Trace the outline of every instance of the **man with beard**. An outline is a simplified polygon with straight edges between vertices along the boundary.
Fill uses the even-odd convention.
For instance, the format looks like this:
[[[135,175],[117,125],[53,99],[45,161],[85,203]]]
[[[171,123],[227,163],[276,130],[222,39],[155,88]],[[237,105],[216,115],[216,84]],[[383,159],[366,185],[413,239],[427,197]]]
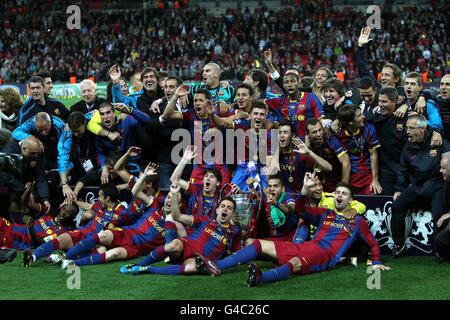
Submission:
[[[436,224],[444,212],[444,202],[442,201],[443,179],[440,170],[440,163],[441,155],[450,150],[450,144],[447,140],[443,140],[442,145],[436,149],[432,149],[430,145],[432,137],[432,129],[427,126],[427,122],[424,116],[418,114],[409,116],[406,125],[406,131],[409,138],[402,151],[399,170],[397,172],[397,181],[393,191],[395,191],[393,199],[391,224],[394,243],[392,254],[395,257],[400,257],[406,253],[405,237],[405,219],[409,209],[415,204],[420,203],[431,203],[431,210],[434,222]]]
[[[190,131],[192,144],[202,147],[200,161],[200,163],[195,163],[191,176],[191,181],[196,184],[201,183],[205,170],[213,168],[219,170],[222,176],[222,184],[229,183],[231,176],[229,165],[223,163],[223,152],[224,146],[221,144],[215,145],[214,151],[214,155],[203,157],[204,151],[208,146],[209,142],[207,138],[212,128],[216,129],[208,113],[212,106],[210,91],[203,89],[198,89],[194,96],[194,109],[185,109],[182,111],[175,110],[177,100],[190,94],[186,85],[181,85],[176,90],[168,104],[161,118],[163,121],[170,120],[181,121],[187,125]]]
[[[312,118],[306,122],[306,129],[307,135],[305,144],[317,155],[325,160],[331,165],[333,170],[325,174],[318,173],[322,180],[324,192],[333,192],[337,183],[341,181],[348,183],[350,179],[351,168],[350,159],[346,149],[344,148],[339,140],[325,128],[324,128],[319,120]]]
[[[316,170],[325,174],[329,173],[334,169],[330,163],[318,155],[299,139],[297,137],[293,137],[293,130],[290,122],[282,121],[279,127],[278,132],[280,151],[280,172],[278,173],[283,182],[283,184],[287,191],[293,193],[300,193],[302,188],[303,180],[304,176],[307,171]],[[314,118],[307,121],[316,120],[320,123],[320,121]]]
[[[50,115],[59,117],[65,121],[66,121],[69,114],[69,111],[60,102],[53,99],[47,97],[45,93],[44,79],[38,76],[34,76],[29,79],[28,85],[31,95],[31,97],[26,100],[19,110],[17,126],[19,126],[26,121],[40,112],[45,112],[50,114]]]
[[[364,217],[357,215],[350,219],[345,218],[344,214],[349,210],[349,206],[353,198],[352,190],[348,185],[340,183],[336,188],[334,202],[335,210],[306,207],[301,200],[296,205],[296,209],[301,218],[317,226],[318,231],[312,240],[297,244],[276,240],[256,240],[251,244],[232,255],[224,259],[215,262],[200,255],[196,260],[198,269],[204,270],[216,276],[220,275],[222,271],[237,265],[249,262],[261,256],[265,256],[277,262],[278,267],[263,273],[255,263],[251,263],[248,268],[247,286],[252,287],[265,283],[285,280],[293,273],[306,274],[328,270],[334,268],[351,245],[360,237],[370,246],[373,259],[373,269],[389,270],[391,268],[381,265],[380,251],[376,240],[373,236]]]
[[[231,182],[236,185],[243,191],[249,191],[249,185],[254,185],[257,190],[259,188],[253,184],[259,182],[264,190],[267,186],[267,174],[275,174],[279,169],[279,146],[276,140],[275,150],[272,155],[272,137],[271,130],[267,131],[265,130],[267,111],[266,105],[261,101],[253,101],[248,119],[236,119],[231,122],[217,117],[212,109],[209,109],[209,113],[218,127],[223,128],[242,129],[234,135],[238,138],[237,167]]]
[[[269,240],[274,239],[287,241],[291,241],[298,223],[298,217],[295,213],[295,199],[291,194],[286,192],[281,178],[277,175],[273,175],[268,177],[268,188],[264,192],[262,202],[262,211],[259,216],[256,227],[256,232],[257,238],[264,238]],[[254,241],[253,237],[246,240],[246,245],[247,245]]]

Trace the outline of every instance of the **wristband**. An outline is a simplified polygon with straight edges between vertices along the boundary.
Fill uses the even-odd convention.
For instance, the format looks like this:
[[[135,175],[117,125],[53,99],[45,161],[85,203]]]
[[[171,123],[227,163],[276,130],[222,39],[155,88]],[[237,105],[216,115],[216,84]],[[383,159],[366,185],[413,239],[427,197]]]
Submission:
[[[279,72],[278,71],[274,71],[276,72],[270,73],[270,78],[274,80],[277,80],[280,76]]]

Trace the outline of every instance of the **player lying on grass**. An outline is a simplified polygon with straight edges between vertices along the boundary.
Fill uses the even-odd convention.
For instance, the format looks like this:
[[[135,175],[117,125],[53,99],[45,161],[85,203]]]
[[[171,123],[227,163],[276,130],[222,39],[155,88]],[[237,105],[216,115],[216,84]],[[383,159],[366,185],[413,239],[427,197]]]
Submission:
[[[64,269],[72,265],[82,266],[106,263],[112,261],[122,259],[130,259],[147,254],[156,248],[162,245],[166,242],[169,243],[177,236],[176,225],[172,222],[164,220],[170,213],[172,201],[172,195],[169,193],[165,199],[163,208],[156,209],[152,208],[147,209],[144,214],[135,224],[121,228],[116,228],[105,230],[84,239],[74,246],[70,251],[72,256],[78,256],[92,252],[97,246],[106,246],[107,252],[94,254],[75,260],[69,260],[67,259],[62,262],[62,268]]]
[[[220,275],[221,271],[240,264],[249,262],[263,255],[277,262],[278,267],[262,273],[257,264],[251,263],[248,267],[248,274],[247,285],[251,287],[265,283],[284,280],[294,273],[304,274],[323,271],[335,267],[342,256],[354,241],[359,237],[371,247],[373,268],[384,270],[389,270],[390,268],[381,264],[379,247],[376,240],[371,233],[364,217],[357,215],[351,219],[346,219],[343,214],[349,210],[349,205],[352,200],[352,191],[348,185],[342,182],[337,185],[334,202],[335,210],[320,208],[305,207],[303,201],[297,201],[296,210],[305,221],[317,226],[318,230],[312,240],[299,244],[274,240],[256,240],[250,245],[224,259],[215,262],[202,256],[196,258],[197,268],[208,272],[214,275]]]
[[[220,201],[216,209],[216,220],[206,216],[193,216],[179,213],[180,196],[179,192],[180,186],[174,182],[171,187],[172,201],[171,211],[173,219],[189,226],[193,226],[195,230],[190,236],[176,238],[171,242],[157,248],[136,265],[126,265],[121,268],[121,273],[145,274],[147,273],[173,275],[190,274],[198,272],[195,262],[195,254],[199,253],[213,260],[219,259],[226,253],[230,251],[237,251],[240,246],[240,235],[239,228],[231,222],[235,213],[236,205],[235,201],[230,197],[226,197]],[[169,256],[182,264],[173,265],[166,267],[155,267],[150,265],[157,262],[162,261]]]
[[[77,204],[92,212],[88,215],[94,216],[87,224],[79,229],[60,234],[57,238],[45,243],[32,252],[29,250],[24,251],[23,258],[23,267],[29,267],[31,263],[49,255],[57,249],[68,250],[80,241],[105,229],[112,228],[116,226],[128,225],[132,222],[131,215],[118,200],[118,191],[115,186],[107,184],[102,184],[99,190],[99,200],[92,205],[76,201]],[[66,254],[70,257],[70,251]]]
[[[31,219],[30,224],[22,224],[12,223],[4,218],[0,218],[0,247],[13,248],[23,250],[36,247],[55,238],[60,234],[72,229],[74,225],[74,219],[78,212],[78,207],[73,204],[71,205],[67,204],[60,207],[59,213],[55,218],[50,215],[45,215],[33,222]]]

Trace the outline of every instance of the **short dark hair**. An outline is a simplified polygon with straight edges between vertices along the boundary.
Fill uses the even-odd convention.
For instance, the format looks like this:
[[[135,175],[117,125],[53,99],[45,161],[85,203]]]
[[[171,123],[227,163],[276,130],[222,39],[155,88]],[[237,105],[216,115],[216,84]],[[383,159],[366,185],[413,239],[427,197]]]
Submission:
[[[48,71],[44,70],[43,70],[39,71],[40,72],[33,74],[36,76],[40,77],[44,79],[50,77],[51,79],[51,75]]]
[[[28,84],[29,85],[31,83],[41,83],[42,86],[44,86],[44,79],[41,77],[37,76],[33,76],[29,79]]]
[[[350,195],[353,199],[354,193],[354,191],[351,185],[345,182],[341,181],[336,184],[336,190],[339,187],[343,187],[347,188],[350,192]]]
[[[207,168],[204,170],[204,174],[207,175],[205,174],[209,172],[211,173],[215,176],[217,180],[221,183],[223,178],[221,172],[216,168]]]
[[[251,110],[249,111],[251,111],[256,108],[263,109],[265,109],[267,114],[267,110],[268,111],[266,104],[263,101],[259,100],[254,100],[256,101],[253,101],[251,105]]]
[[[83,113],[79,111],[74,111],[76,112],[71,112],[68,117],[67,122],[70,129],[71,130],[75,130],[82,126],[86,124],[86,119],[83,114]]]
[[[375,87],[376,89],[375,83],[373,79],[368,77],[365,77],[360,79],[359,88],[365,90],[372,88],[375,90]]]
[[[391,86],[384,86],[386,87],[382,87],[379,92],[379,96],[384,95],[386,95],[389,100],[393,102],[397,103],[398,99],[398,92],[396,88]]]
[[[100,110],[100,109],[108,107],[114,110],[114,106],[112,105],[113,104],[107,101],[103,101],[100,105],[98,109]]]
[[[253,81],[257,81],[258,82],[258,86],[257,86],[261,92],[265,92],[267,90],[268,80],[268,76],[266,72],[262,70],[258,69],[251,69],[248,74],[252,77]]]
[[[144,77],[147,73],[153,72],[155,76],[156,77],[158,82],[160,81],[160,75],[156,68],[151,67],[147,67],[145,68],[144,69],[141,74],[141,81],[143,81]]]
[[[119,192],[116,186],[110,183],[107,183],[105,184],[100,185],[99,190],[100,191],[102,191],[105,197],[109,197],[112,202],[118,202]]]
[[[252,86],[246,83],[241,83],[236,89],[236,93],[238,89],[243,88],[248,90],[251,97],[252,95],[253,97],[254,91],[254,90]]]
[[[343,83],[338,79],[334,77],[333,78],[329,78],[329,79],[325,81],[324,86],[324,90],[330,89],[334,89],[339,95],[341,97],[345,95],[345,87]]]
[[[307,133],[309,133],[308,126],[314,126],[318,124],[321,124],[322,128],[323,126],[320,120],[319,120],[315,118],[309,118],[306,122],[305,128]]]
[[[356,112],[359,108],[359,107],[353,104],[349,104],[341,107],[338,111],[338,119],[341,126],[341,127],[345,129],[350,123],[354,121],[355,116]]]
[[[203,94],[206,98],[207,100],[211,100],[212,97],[210,92],[206,89],[202,88],[200,88],[194,93],[197,94]]]
[[[219,207],[220,203],[221,203],[226,200],[232,202],[234,206],[234,210],[232,211],[236,211],[236,207],[237,205],[235,200],[230,196],[227,196],[221,199],[220,200],[218,204]]]
[[[272,174],[274,175],[270,175],[267,179],[267,181],[270,180],[275,179],[280,180],[283,184],[283,181],[279,175],[277,174]]]
[[[287,120],[283,119],[279,122],[278,129],[282,126],[289,126],[292,134],[296,133],[295,132],[295,129],[291,122]]]
[[[176,80],[177,84],[177,86],[180,86],[183,82],[183,81],[180,77],[176,76],[168,76],[166,79],[166,81],[171,80]]]

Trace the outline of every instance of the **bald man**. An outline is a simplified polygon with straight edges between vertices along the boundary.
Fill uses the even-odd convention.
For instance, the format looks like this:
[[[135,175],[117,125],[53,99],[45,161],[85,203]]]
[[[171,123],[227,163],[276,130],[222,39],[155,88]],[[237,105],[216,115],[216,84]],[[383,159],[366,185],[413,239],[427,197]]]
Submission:
[[[42,143],[44,147],[47,167],[46,170],[57,169],[57,163],[58,151],[57,146],[60,138],[64,130],[65,124],[61,119],[55,116],[51,116],[47,113],[43,112],[39,112],[33,117],[28,120],[18,127],[13,132],[13,140],[21,141],[32,135],[38,138]]]
[[[231,86],[224,87],[220,85],[221,68],[217,63],[210,62],[205,65],[203,69],[202,80],[204,81],[201,83],[192,85],[190,89],[190,94],[193,96],[200,88],[208,90],[211,94],[211,100],[214,104],[218,104],[222,102],[228,105],[232,103],[234,99],[235,93],[235,89]],[[188,100],[193,101],[191,98]]]
[[[84,79],[86,80],[81,81],[79,86],[81,94],[83,99],[71,106],[70,111],[71,112],[79,111],[85,114],[94,110],[98,110],[101,103],[105,101],[105,99],[97,97],[97,89],[96,85],[93,81],[89,79]]]
[[[49,196],[49,190],[46,173],[46,161],[43,155],[43,146],[39,139],[34,136],[29,136],[19,143],[14,141],[4,147],[0,152],[18,154],[23,156],[22,164],[19,169],[21,174],[20,178],[17,178],[16,182],[23,185],[23,190],[25,184],[35,182],[36,184],[36,201],[41,203],[47,206],[48,210],[50,209]]]

